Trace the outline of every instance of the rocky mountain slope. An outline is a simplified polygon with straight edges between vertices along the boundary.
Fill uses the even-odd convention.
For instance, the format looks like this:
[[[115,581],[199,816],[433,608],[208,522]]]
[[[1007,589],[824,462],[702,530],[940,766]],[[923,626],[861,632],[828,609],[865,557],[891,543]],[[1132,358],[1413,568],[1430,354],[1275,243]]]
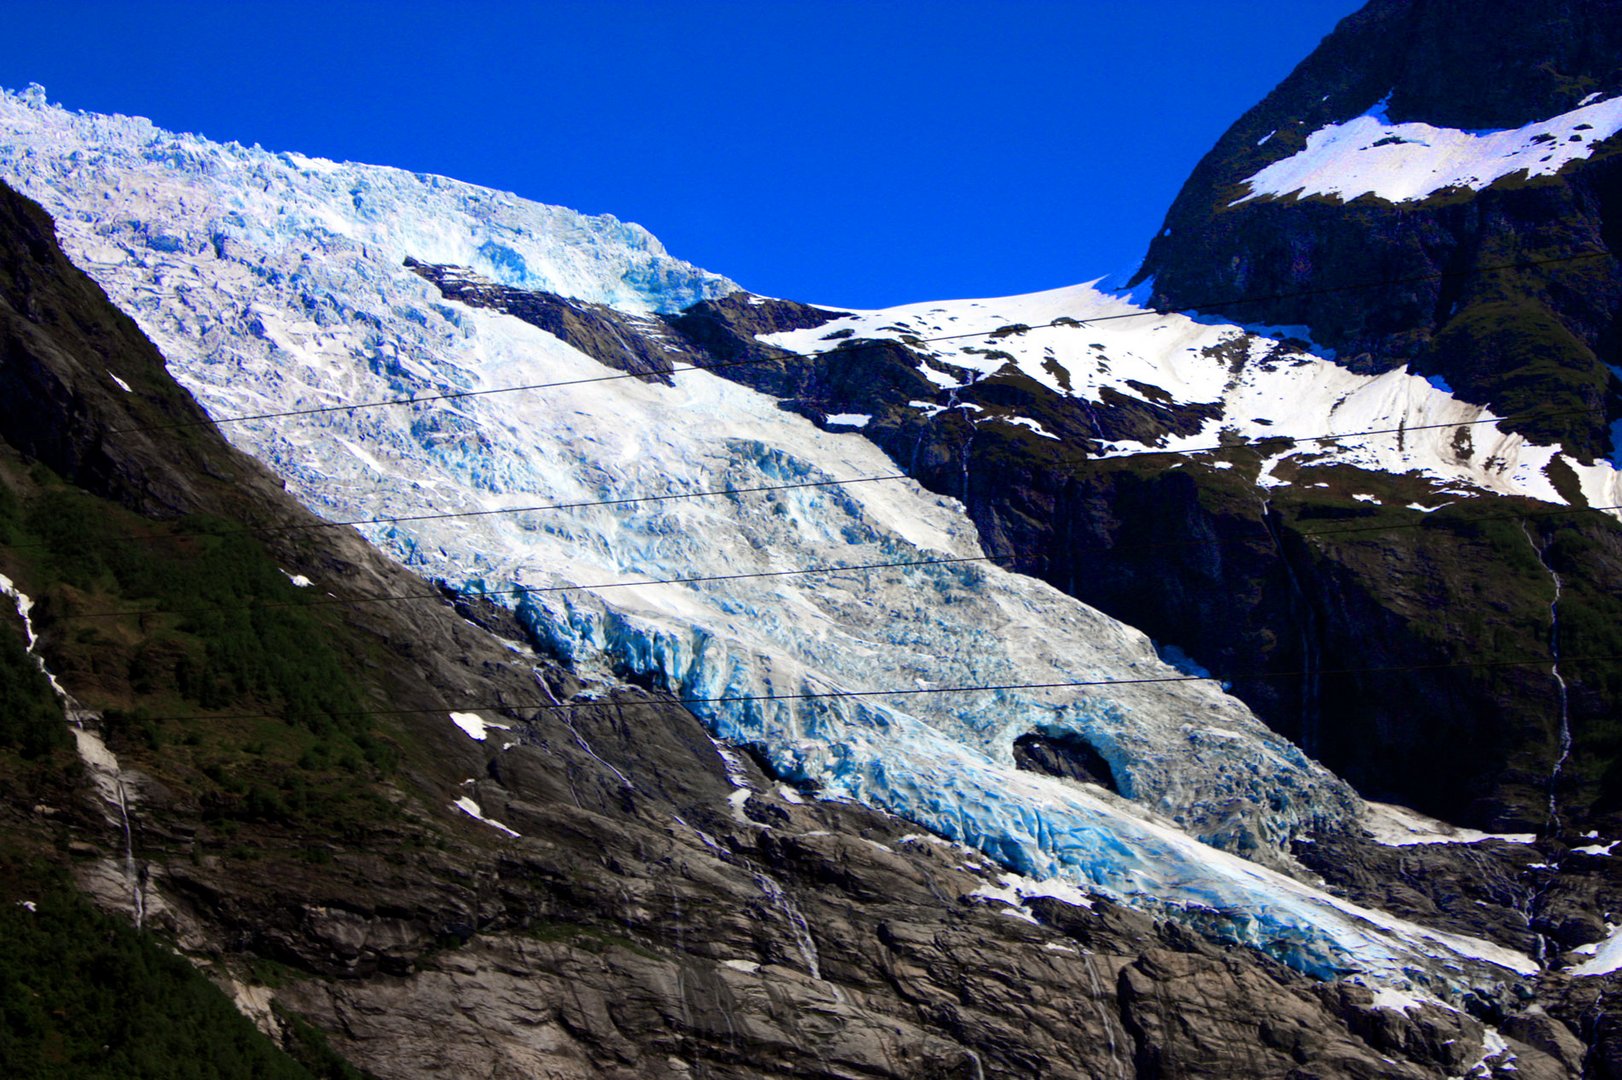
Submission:
[[[523,316],[445,299],[401,246],[467,251],[491,225],[477,217],[444,219],[437,186],[369,166],[305,163],[153,131],[145,122],[72,116],[28,97],[0,101],[21,152],[9,158],[25,182],[60,210],[67,242],[163,346],[170,369],[194,387],[237,442],[278,471],[300,497],[334,521],[353,523],[399,560],[463,593],[505,605],[535,647],[584,676],[623,677],[675,692],[716,736],[753,749],[780,780],[897,815],[1028,875],[1188,920],[1225,939],[1248,942],[1309,973],[1360,971],[1405,985],[1419,973],[1446,994],[1534,966],[1514,947],[1453,941],[1323,895],[1295,863],[1293,839],[1356,830],[1361,805],[1351,791],[1214,684],[1164,665],[1142,635],[1036,580],[988,561],[964,510],[897,473],[872,441],[783,412],[773,398],[701,371],[665,381],[606,376],[601,361]],[[559,333],[600,331],[612,364],[645,374],[649,356],[676,356],[683,348],[646,309],[624,310],[600,302],[559,318]],[[1071,741],[1106,761],[1107,785],[1078,786],[1018,768],[1017,741],[1032,736]],[[613,297],[623,261],[608,252],[594,296]],[[374,194],[359,206],[333,200],[334,177]],[[531,259],[572,240],[537,232]],[[494,196],[468,188],[461,201],[480,206]],[[258,202],[263,185],[280,192],[276,204]]]
[[[1616,141],[1622,80],[1622,8],[1610,0],[1534,4],[1440,0],[1377,0],[1343,22],[1275,91],[1234,124],[1197,168],[1174,203],[1144,265],[1156,304],[1219,311],[1245,321],[1299,324],[1356,370],[1383,371],[1399,365],[1446,380],[1461,396],[1518,417],[1511,428],[1561,442],[1584,461],[1617,453],[1610,426],[1622,413],[1614,362],[1619,279],[1613,257],[1618,226]],[[1263,297],[1233,305],[1226,298]]]
[[[24,629],[7,664],[28,676],[1,726],[23,891],[65,897],[62,873],[205,966],[307,1070],[341,1075],[343,1055],[379,1075],[1611,1075],[1617,1050],[1605,996],[1622,962],[1612,836],[1622,835],[1622,729],[1616,724],[1622,486],[1612,457],[1611,260],[1604,244],[1610,139],[1621,122],[1604,3],[1545,7],[1522,37],[1459,43],[1460,4],[1371,3],[1230,133],[1188,183],[1131,296],[1088,287],[859,313],[761,297],[670,257],[645,231],[445,180],[174,136],[138,119],[65,114],[37,91],[0,95],[0,172],[55,213],[66,250],[161,347],[163,358],[62,255],[39,208],[8,195],[4,582]],[[1479,67],[1503,85],[1473,104],[1448,88]],[[1387,798],[1494,834],[1459,829],[1358,797]]]
[[[1378,374],[1350,371],[1294,340],[1160,314],[1086,287],[998,300],[941,303],[853,314],[740,294],[698,305],[653,327],[577,302],[417,265],[451,299],[527,319],[622,370],[660,371],[658,364],[705,367],[766,393],[832,431],[860,431],[912,478],[963,503],[989,553],[1145,630],[1165,648],[1219,674],[1262,717],[1372,796],[1397,800],[1455,820],[1514,830],[1550,828],[1552,795],[1576,833],[1601,825],[1617,806],[1615,690],[1605,659],[1617,655],[1614,589],[1619,549],[1615,521],[1582,507],[1616,504],[1617,472],[1500,428],[1492,408],[1470,404],[1401,368]],[[1553,642],[1562,652],[1566,693],[1544,663]]]
[[[88,948],[112,999],[132,988],[95,948],[28,921],[62,903],[63,874],[193,961],[299,1057],[289,1076],[1456,1076],[1481,1061],[1566,1076],[1585,1055],[1611,1053],[1591,1013],[1591,1050],[1542,1014],[1477,1001],[1502,1036],[1467,1014],[1347,983],[1325,982],[1103,901],[1018,885],[980,855],[846,801],[809,800],[718,743],[682,708],[632,687],[587,681],[503,639],[518,629],[496,609],[426,594],[419,580],[295,504],[259,465],[230,449],[168,378],[160,355],[56,249],[49,220],[34,204],[0,190],[5,546],[0,554],[26,622],[7,622],[6,655],[38,659],[69,697],[35,689],[38,712],[5,729],[7,933],[32,935],[31,955],[42,965]],[[239,640],[268,663],[318,673],[327,700],[294,701],[296,687],[214,647]],[[33,1038],[100,1018],[91,1006],[50,1004],[45,1029],[6,1034],[17,1051]],[[113,1034],[126,1075],[152,1075],[128,1030]],[[400,593],[412,604],[322,603],[325,597]],[[513,701],[447,722],[446,702]],[[1584,981],[1571,1021],[1581,1027],[1584,1002],[1609,979]],[[16,1075],[59,1076],[61,1052]],[[28,993],[53,991],[37,972],[22,973]]]
[[[1506,418],[1500,429],[1561,443],[1577,468],[1615,458],[1622,383],[1618,382],[1616,314],[1622,286],[1614,256],[1619,184],[1615,170],[1622,8],[1603,1],[1558,4],[1375,2],[1348,19],[1265,100],[1238,121],[1199,165],[1170,211],[1141,272],[1152,277],[1152,304],[1196,308],[1244,321],[1299,325],[1351,372],[1383,372],[1406,368]],[[1362,607],[1362,619],[1390,610],[1425,637],[1457,639],[1461,627],[1500,623],[1493,639],[1517,652],[1536,648],[1538,609],[1553,596],[1553,582],[1534,600],[1533,548],[1564,586],[1587,591],[1578,626],[1564,621],[1558,634],[1568,655],[1614,656],[1619,650],[1602,626],[1616,624],[1605,600],[1617,587],[1614,529],[1598,515],[1542,517],[1523,538],[1511,530],[1471,554],[1456,546],[1439,558],[1415,549],[1388,553],[1366,569],[1307,584],[1301,602],[1310,610],[1311,634],[1332,647],[1356,633],[1343,604]],[[1565,742],[1552,736],[1548,721],[1568,704],[1577,771],[1560,770],[1556,797],[1609,811],[1616,803],[1613,669],[1591,669],[1573,696],[1543,679],[1540,686],[1404,686],[1448,715],[1448,702],[1470,700],[1477,716],[1502,715],[1543,749],[1504,729],[1488,735],[1497,759],[1547,773]],[[1524,781],[1483,771],[1474,788],[1499,815],[1519,803],[1521,819],[1534,820],[1527,797],[1513,793]],[[1549,480],[1575,505],[1614,506],[1622,500],[1581,487],[1556,467]],[[1386,781],[1387,771],[1351,763],[1357,751],[1325,752],[1325,758],[1364,783]],[[1493,567],[1493,600],[1484,605],[1463,595],[1486,585],[1452,554]],[[1476,726],[1462,717],[1443,721],[1451,732]],[[1437,646],[1410,640],[1402,645],[1433,656]],[[1423,595],[1434,616],[1403,598]],[[1439,764],[1422,745],[1417,760]]]

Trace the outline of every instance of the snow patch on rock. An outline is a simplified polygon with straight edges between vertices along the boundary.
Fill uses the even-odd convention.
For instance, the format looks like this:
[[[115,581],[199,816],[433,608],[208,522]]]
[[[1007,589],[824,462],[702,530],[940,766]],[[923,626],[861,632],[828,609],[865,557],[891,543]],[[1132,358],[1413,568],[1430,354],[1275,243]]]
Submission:
[[[469,796],[460,796],[452,803],[452,807],[485,824],[502,832],[511,837],[520,838],[521,834],[500,822],[485,816],[480,805]]]
[[[1100,289],[1097,282],[1017,296],[919,303],[878,310],[848,310],[836,321],[812,329],[760,335],[763,342],[812,356],[860,339],[904,341],[923,356],[918,371],[947,389],[960,384],[931,365],[964,370],[972,383],[1011,368],[1053,393],[1103,408],[1112,394],[1146,401],[1155,406],[1215,406],[1215,415],[1190,435],[1166,437],[1152,443],[1124,441],[1091,448],[1103,457],[1165,450],[1207,460],[1227,440],[1295,439],[1294,444],[1278,444],[1256,482],[1265,487],[1285,484],[1276,474],[1282,463],[1343,464],[1378,472],[1419,475],[1438,485],[1566,503],[1546,472],[1557,457],[1575,470],[1590,506],[1622,505],[1622,476],[1609,460],[1583,466],[1551,447],[1499,430],[1494,413],[1402,368],[1371,377],[1342,368],[1325,350],[1304,351],[1292,328],[1251,328],[1153,311],[1126,296]],[[908,403],[931,416],[955,406],[920,400]],[[1051,436],[1025,417],[995,417]],[[849,336],[827,341],[829,327],[852,331]],[[1165,397],[1146,399],[1143,386],[1157,388]],[[932,342],[930,337],[982,333]]]
[[[1448,189],[1481,190],[1514,173],[1530,177],[1553,175],[1573,161],[1587,159],[1597,145],[1622,130],[1622,96],[1583,105],[1552,118],[1513,129],[1490,131],[1464,131],[1416,122],[1392,123],[1385,115],[1383,101],[1362,116],[1313,131],[1302,150],[1264,168],[1247,180],[1251,191],[1231,205],[1263,197],[1316,196],[1352,200],[1368,194],[1395,203],[1417,201]]]
[[[1491,839],[1526,845],[1532,844],[1536,838],[1535,834],[1494,834],[1452,825],[1397,805],[1366,801],[1363,823],[1365,829],[1377,843],[1388,846],[1408,846],[1438,844],[1472,844]]]
[[[510,730],[510,726],[485,720],[474,713],[462,712],[452,712],[448,715],[451,721],[471,738],[477,741],[485,741],[490,730]]]

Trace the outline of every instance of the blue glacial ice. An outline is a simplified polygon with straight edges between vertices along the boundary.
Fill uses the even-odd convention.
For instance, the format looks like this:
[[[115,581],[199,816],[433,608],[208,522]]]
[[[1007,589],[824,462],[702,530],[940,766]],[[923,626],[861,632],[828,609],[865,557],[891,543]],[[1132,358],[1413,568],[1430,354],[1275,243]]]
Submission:
[[[1314,831],[1356,827],[1361,804],[1349,788],[1207,681],[849,697],[851,691],[1176,678],[1145,636],[1040,583],[987,564],[936,565],[674,585],[656,579],[979,555],[978,535],[958,504],[901,479],[861,484],[366,526],[367,537],[423,574],[472,590],[530,589],[515,608],[538,642],[593,674],[649,676],[686,700],[719,738],[755,745],[781,775],[907,818],[1034,878],[1056,878],[1194,922],[1321,974],[1354,969],[1392,980],[1463,980],[1529,963],[1504,949],[1438,934],[1333,899],[1293,876],[1288,841]],[[56,215],[65,248],[165,351],[172,372],[215,415],[288,410],[388,397],[585,378],[603,369],[548,334],[497,313],[458,307],[400,264],[407,255],[638,311],[670,310],[735,286],[669,256],[644,230],[440,178],[173,136],[140,119],[73,114],[9,93],[0,97],[0,174]],[[279,473],[296,495],[333,520],[465,512],[891,474],[895,467],[861,434],[825,432],[759,394],[702,372],[663,386],[634,380],[228,425],[226,434]],[[1016,770],[1013,739],[1035,730],[1081,735],[1107,759],[1122,795]]]

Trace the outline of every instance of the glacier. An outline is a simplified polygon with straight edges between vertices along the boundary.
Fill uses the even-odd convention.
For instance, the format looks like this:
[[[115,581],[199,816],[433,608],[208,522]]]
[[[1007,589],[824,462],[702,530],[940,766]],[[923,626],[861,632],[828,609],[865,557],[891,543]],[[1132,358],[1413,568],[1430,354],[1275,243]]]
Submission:
[[[358,248],[370,255],[355,266],[398,264],[405,255],[467,266],[496,281],[519,288],[543,289],[637,311],[671,311],[737,290],[736,284],[671,257],[645,228],[604,215],[590,216],[439,176],[383,167],[351,165],[162,131],[143,118],[81,114],[74,117],[80,144],[63,162],[62,182],[95,185],[108,207],[170,196],[188,201],[189,210],[210,220],[208,232],[182,236],[159,222],[114,215],[98,224],[95,238],[79,253],[86,264],[140,262],[157,255],[196,255],[211,247],[218,261],[273,280],[282,273],[299,277],[328,252]],[[30,143],[55,141],[66,113],[46,106],[44,89],[36,84],[19,94],[5,93],[8,153],[24,156]],[[253,253],[279,239],[303,238],[309,245],[304,258],[276,268],[254,258]],[[394,209],[407,201],[423,212],[402,219]],[[143,167],[133,172],[114,166],[139,160]]]
[[[643,676],[683,699],[720,740],[756,747],[778,774],[832,799],[860,800],[981,850],[1029,879],[1055,879],[1184,920],[1323,976],[1358,970],[1398,984],[1475,985],[1537,970],[1525,956],[1358,908],[1312,887],[1286,853],[1291,838],[1359,826],[1356,794],[1210,681],[1189,680],[1161,661],[1147,637],[1039,582],[986,563],[933,564],[739,580],[668,582],[660,579],[981,556],[980,538],[959,504],[908,481],[858,430],[825,431],[753,391],[704,372],[682,372],[670,385],[633,380],[226,423],[221,430],[283,477],[291,491],[330,521],[345,521],[420,574],[511,605],[538,645],[601,678]],[[175,376],[217,418],[594,377],[605,369],[555,337],[506,315],[451,304],[402,264],[406,256],[465,265],[486,277],[640,311],[670,311],[737,286],[669,256],[644,230],[435,177],[276,153],[161,131],[145,119],[65,112],[36,89],[0,95],[0,175],[55,215],[64,248],[161,347]],[[1012,740],[1029,731],[1080,735],[1106,758],[1120,794],[1015,769]],[[474,704],[453,706],[463,730],[498,726]],[[1091,289],[1031,301],[1073,308]]]

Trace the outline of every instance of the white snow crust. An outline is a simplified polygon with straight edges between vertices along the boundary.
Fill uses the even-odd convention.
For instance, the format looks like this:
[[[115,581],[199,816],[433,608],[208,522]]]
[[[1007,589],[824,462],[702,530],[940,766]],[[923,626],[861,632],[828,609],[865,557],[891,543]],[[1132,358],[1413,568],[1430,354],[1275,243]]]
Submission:
[[[1559,456],[1577,473],[1590,506],[1622,505],[1622,478],[1608,461],[1582,466],[1554,448],[1499,430],[1489,409],[1464,402],[1403,368],[1375,376],[1356,374],[1324,356],[1281,349],[1280,337],[1235,326],[1155,313],[1091,283],[1012,297],[919,303],[871,311],[854,311],[816,328],[766,335],[761,340],[804,354],[824,353],[849,340],[920,338],[929,357],[919,371],[944,388],[961,387],[1008,367],[1057,393],[1097,406],[1106,390],[1156,404],[1132,383],[1161,389],[1175,405],[1216,405],[1221,412],[1192,435],[1168,437],[1155,444],[1124,442],[1107,445],[1099,452],[1111,457],[1161,448],[1207,458],[1226,435],[1253,440],[1289,435],[1301,440],[1269,461],[1256,481],[1264,487],[1282,484],[1274,474],[1284,462],[1351,465],[1367,470],[1428,478],[1439,496],[1458,489],[1519,495],[1565,505],[1547,474],[1550,464]],[[1053,437],[1027,418],[992,417],[969,411],[970,423],[1012,422]],[[914,406],[934,414],[944,406],[918,401]],[[985,335],[930,342],[935,337],[981,333]],[[837,340],[828,336],[846,328],[854,332]]]
[[[1470,844],[1493,839],[1519,844],[1532,844],[1536,838],[1534,834],[1494,834],[1453,825],[1397,805],[1364,801],[1363,827],[1376,842],[1388,846],[1408,846],[1438,844]]]
[[[1608,924],[1608,935],[1603,941],[1578,948],[1575,952],[1588,955],[1588,959],[1570,969],[1569,973],[1575,976],[1593,976],[1610,974],[1622,968],[1622,927]]]
[[[901,480],[761,493],[736,488],[893,474],[895,466],[857,432],[825,432],[753,391],[700,371],[663,386],[634,380],[226,425],[227,436],[279,472],[295,495],[332,520],[460,513],[732,488],[726,496],[365,525],[365,536],[423,574],[510,602],[540,645],[592,672],[649,674],[683,697],[719,739],[758,745],[780,777],[892,812],[982,851],[1023,876],[1120,898],[1266,950],[1305,971],[1464,983],[1534,969],[1527,957],[1357,908],[1252,859],[1288,869],[1283,844],[1314,829],[1355,827],[1359,803],[1349,789],[1208,681],[859,698],[850,691],[1179,677],[1143,635],[1036,581],[977,563],[746,580],[653,584],[651,579],[979,555],[979,536],[959,505]],[[502,314],[453,305],[399,263],[408,254],[638,310],[675,308],[730,285],[667,257],[643,231],[434,177],[244,149],[162,132],[140,119],[66,114],[33,94],[0,96],[0,173],[55,215],[65,248],[164,351],[174,375],[216,416],[592,377],[604,368],[550,335]],[[1014,768],[1012,740],[1031,730],[1080,733],[1106,757],[1123,796]],[[1156,326],[1042,330],[1137,345],[1114,362],[1148,371],[1157,335],[1191,348],[1235,331],[1170,319]],[[1362,420],[1397,402],[1470,413],[1416,380],[1339,413],[1318,390],[1332,419]],[[1009,302],[1014,313],[1118,311],[1123,303],[1084,286]],[[953,309],[989,325],[1007,313],[972,301]],[[494,238],[523,255],[523,273],[484,248]],[[468,713],[451,717],[474,739],[492,725]],[[1188,361],[1189,386],[1212,386],[1209,365]],[[649,579],[642,587],[593,591],[592,584]]]
[[[520,838],[521,834],[500,822],[485,816],[479,803],[467,796],[460,796],[452,803],[452,807],[461,811],[471,817],[514,838]]]
[[[1448,189],[1481,190],[1514,173],[1530,177],[1553,175],[1572,161],[1589,158],[1596,146],[1622,130],[1622,96],[1581,106],[1549,119],[1509,130],[1467,131],[1414,122],[1393,124],[1385,114],[1383,101],[1362,116],[1317,130],[1308,136],[1304,149],[1259,171],[1247,181],[1251,191],[1232,205],[1263,197],[1324,196],[1350,200],[1369,194],[1394,203],[1420,200]]]
[[[463,712],[450,712],[449,717],[452,722],[472,739],[476,741],[485,741],[488,736],[488,726],[482,718],[475,714]]]

